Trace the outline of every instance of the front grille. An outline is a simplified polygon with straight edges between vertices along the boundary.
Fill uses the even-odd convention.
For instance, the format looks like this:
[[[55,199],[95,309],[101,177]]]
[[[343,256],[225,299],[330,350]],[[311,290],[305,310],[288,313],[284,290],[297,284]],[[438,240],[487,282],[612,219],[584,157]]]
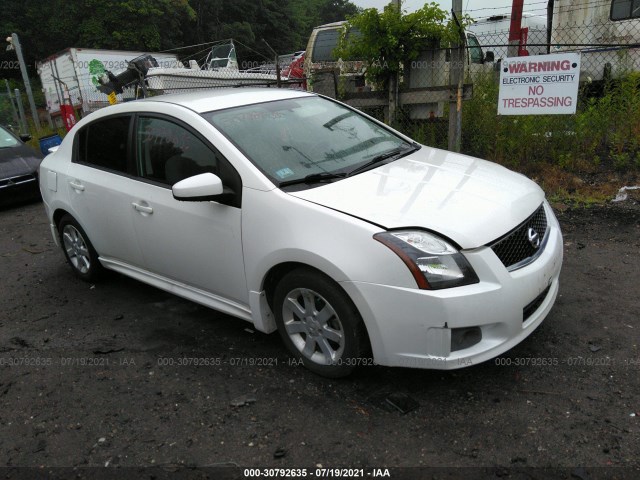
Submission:
[[[23,175],[10,178],[0,179],[0,188],[5,188],[29,182],[35,181],[37,179],[31,174],[26,174],[28,175]]]
[[[543,249],[546,241],[547,231],[547,220],[544,208],[542,204],[529,218],[509,233],[488,245],[498,257],[507,269],[511,271],[522,267],[532,262],[539,254]],[[535,246],[536,243],[535,238],[530,240],[530,232],[537,234],[538,247]]]

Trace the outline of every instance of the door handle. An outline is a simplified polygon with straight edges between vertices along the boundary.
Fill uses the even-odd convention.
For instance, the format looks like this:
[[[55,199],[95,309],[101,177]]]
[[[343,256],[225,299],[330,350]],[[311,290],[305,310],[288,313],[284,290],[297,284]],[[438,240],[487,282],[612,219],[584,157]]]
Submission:
[[[153,213],[153,209],[152,207],[143,205],[133,202],[132,205],[135,210],[142,213],[151,214]]]
[[[70,181],[69,183],[71,187],[75,190],[80,192],[85,190],[85,189],[84,185]]]

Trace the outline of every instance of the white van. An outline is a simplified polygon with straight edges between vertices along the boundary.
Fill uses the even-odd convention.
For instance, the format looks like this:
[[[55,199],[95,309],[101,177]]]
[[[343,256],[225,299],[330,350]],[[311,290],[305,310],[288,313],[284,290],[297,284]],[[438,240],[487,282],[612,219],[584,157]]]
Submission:
[[[305,75],[309,82],[309,90],[327,94],[333,86],[337,90],[346,91],[366,91],[367,87],[364,78],[366,62],[356,59],[335,59],[333,52],[339,42],[346,21],[341,21],[315,27],[312,32],[307,45],[304,69]],[[409,65],[405,65],[405,69],[418,70],[413,73],[410,88],[433,87],[448,85],[449,81],[449,52],[445,50],[429,50],[425,47],[425,52]],[[493,61],[493,52],[485,54],[476,35],[471,32],[466,32],[467,43],[466,68],[473,74],[480,66]],[[335,72],[339,72],[340,80],[340,85],[331,85],[335,80]],[[358,31],[349,31],[346,35],[358,35]]]
[[[640,71],[640,8],[638,0],[603,0],[596,2],[592,0],[550,0],[549,16],[550,34],[550,53],[558,53],[568,51],[579,51],[581,55],[581,81],[599,81],[611,76],[615,77],[626,72]]]
[[[479,19],[466,28],[473,33],[482,45],[491,45],[490,49],[494,52],[495,59],[500,60],[508,57],[508,42],[511,20],[511,15],[497,15]],[[538,16],[524,13],[522,16],[521,28],[526,29],[527,41],[527,50],[530,55],[541,55],[547,53],[547,22],[545,17]]]

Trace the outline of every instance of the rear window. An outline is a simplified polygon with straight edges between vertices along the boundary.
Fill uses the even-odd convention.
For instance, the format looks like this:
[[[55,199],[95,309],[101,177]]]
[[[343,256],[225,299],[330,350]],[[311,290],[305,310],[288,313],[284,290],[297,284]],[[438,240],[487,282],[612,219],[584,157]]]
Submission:
[[[334,62],[337,60],[333,54],[334,49],[338,46],[339,41],[342,31],[342,26],[338,27],[338,28],[319,30],[316,35],[315,41],[311,57],[312,62]],[[352,36],[359,37],[361,34],[357,28],[354,27],[349,29],[346,36],[347,41]],[[348,57],[342,60],[360,60],[356,58]]]

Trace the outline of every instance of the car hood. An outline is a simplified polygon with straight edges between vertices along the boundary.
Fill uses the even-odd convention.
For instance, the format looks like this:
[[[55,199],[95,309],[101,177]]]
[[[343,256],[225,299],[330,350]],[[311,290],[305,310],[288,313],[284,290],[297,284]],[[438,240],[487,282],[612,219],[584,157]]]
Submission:
[[[21,145],[16,147],[6,148],[0,148],[0,178],[4,178],[22,175],[35,172],[42,160],[31,148],[25,145]]]
[[[463,155],[428,147],[424,147],[408,156],[364,173],[315,188],[289,193],[294,196],[363,219],[387,229],[414,227],[427,229],[441,234],[456,242],[461,248],[468,249],[488,244],[511,230],[530,216],[543,201],[544,193],[533,181],[494,163]]]

